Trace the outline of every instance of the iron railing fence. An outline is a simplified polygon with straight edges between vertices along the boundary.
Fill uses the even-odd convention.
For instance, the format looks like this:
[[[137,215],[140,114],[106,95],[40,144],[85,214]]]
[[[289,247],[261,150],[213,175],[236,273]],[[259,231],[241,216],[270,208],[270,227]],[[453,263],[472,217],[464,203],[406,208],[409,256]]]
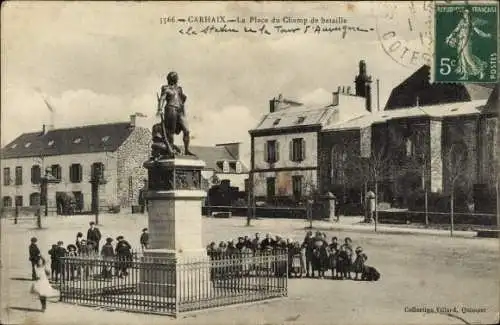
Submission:
[[[259,301],[287,296],[288,253],[285,249],[265,252],[247,253],[242,252],[215,254],[180,261],[172,258],[132,257],[126,259],[78,256],[62,258],[59,277],[56,285],[60,291],[62,302],[134,312],[170,315],[222,306]]]

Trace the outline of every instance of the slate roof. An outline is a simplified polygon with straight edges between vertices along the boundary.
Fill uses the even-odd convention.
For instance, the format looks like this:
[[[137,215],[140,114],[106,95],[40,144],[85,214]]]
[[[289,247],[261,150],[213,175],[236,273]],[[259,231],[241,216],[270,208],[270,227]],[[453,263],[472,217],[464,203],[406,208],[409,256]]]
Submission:
[[[488,84],[484,83],[472,84],[444,83],[439,84],[437,83],[431,84],[429,79],[430,73],[430,66],[424,65],[393,89],[386,104],[384,110],[389,110],[415,106],[418,96],[420,105],[424,106],[456,102],[460,102],[487,99],[493,90],[494,84]]]
[[[236,173],[236,162],[238,162],[238,159],[232,155],[225,147],[221,146],[216,146],[212,147],[208,146],[190,146],[190,151],[191,151],[206,163],[205,169],[213,170],[218,173],[223,173],[223,162],[226,161],[229,163],[229,173]],[[247,167],[240,161],[241,167],[241,173],[247,173],[248,171]]]
[[[133,130],[128,121],[121,123],[114,123],[50,130],[45,135],[41,132],[24,133],[8,144],[1,150],[0,157],[3,159],[29,157],[64,155],[105,152],[112,152],[117,150],[129,136]]]
[[[345,122],[338,123],[328,126],[322,130],[326,131],[359,129],[367,127],[373,124],[380,123],[393,119],[420,117],[426,116],[433,117],[448,117],[464,115],[480,114],[485,106],[487,100],[476,100],[474,101],[442,104],[399,109],[387,110],[375,112],[354,118]]]
[[[281,128],[291,127],[300,125],[301,126],[321,125],[327,118],[333,114],[331,107],[324,107],[320,108],[316,107],[300,106],[295,107],[291,107],[281,110],[266,114],[261,121],[253,130],[259,130]]]

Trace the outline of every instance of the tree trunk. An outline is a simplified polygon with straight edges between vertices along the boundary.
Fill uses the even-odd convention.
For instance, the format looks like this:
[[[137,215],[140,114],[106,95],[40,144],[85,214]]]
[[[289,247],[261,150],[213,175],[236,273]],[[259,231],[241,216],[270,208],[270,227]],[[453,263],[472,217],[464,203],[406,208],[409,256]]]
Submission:
[[[375,210],[375,232],[377,231],[378,219],[378,183],[379,182],[375,181],[375,200],[374,198],[375,204],[374,208]]]
[[[451,205],[450,210],[451,210],[450,217],[450,233],[451,237],[453,237],[454,219],[454,191],[452,188],[450,204]]]
[[[426,188],[425,193],[425,224],[427,225],[429,224],[428,213],[428,192]]]

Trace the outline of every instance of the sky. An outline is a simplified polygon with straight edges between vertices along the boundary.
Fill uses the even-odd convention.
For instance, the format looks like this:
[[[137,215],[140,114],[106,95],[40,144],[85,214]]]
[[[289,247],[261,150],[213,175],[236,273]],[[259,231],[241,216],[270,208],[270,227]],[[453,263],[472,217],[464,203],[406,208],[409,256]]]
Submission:
[[[188,97],[186,108],[194,145],[207,145],[228,142],[242,142],[243,161],[249,163],[249,132],[269,109],[269,99],[280,94],[287,98],[313,103],[343,85],[354,87],[353,81],[357,72],[359,60],[366,60],[369,75],[380,80],[380,103],[383,108],[392,89],[419,68],[424,63],[400,58],[397,51],[386,51],[394,40],[380,37],[394,30],[400,40],[421,51],[416,30],[430,30],[425,22],[429,17],[425,10],[411,10],[420,3],[328,2],[229,2],[225,3],[181,2],[27,2],[5,2],[2,9],[1,50],[1,145],[5,145],[24,132],[41,130],[43,124],[51,124],[51,116],[43,98],[54,108],[53,120],[56,128],[113,122],[127,121],[131,113],[140,112],[149,116],[138,123],[150,127],[155,121],[156,94],[169,71],[174,70],[179,74],[179,82]],[[342,16],[347,25],[373,31],[364,32],[349,31],[343,36],[340,32],[302,33],[306,25],[299,23],[280,23],[285,28],[302,28],[298,33],[278,34],[271,21],[265,24],[271,35],[241,32],[244,27],[258,29],[263,23],[249,23],[250,17],[265,18],[307,18],[312,27],[311,18],[335,19]],[[192,35],[180,34],[179,29],[199,31],[212,23],[161,23],[161,17],[186,18],[190,17],[221,16],[246,19],[245,23],[227,23],[228,28],[239,29],[240,33],[217,33]],[[407,28],[410,18],[415,26],[412,31]],[[320,27],[341,26],[324,23]],[[222,27],[223,23],[215,23],[215,27]]]

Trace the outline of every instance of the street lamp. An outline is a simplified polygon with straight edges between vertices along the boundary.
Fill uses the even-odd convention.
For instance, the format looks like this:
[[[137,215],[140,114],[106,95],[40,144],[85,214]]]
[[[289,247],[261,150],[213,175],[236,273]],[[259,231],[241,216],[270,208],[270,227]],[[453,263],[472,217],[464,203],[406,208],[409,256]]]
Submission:
[[[40,178],[40,204],[45,206],[44,207],[44,216],[48,216],[48,204],[47,200],[48,196],[48,184],[58,183],[58,179],[52,175],[51,170],[50,168],[46,168],[45,171],[44,175]],[[41,208],[38,208],[37,215],[37,224],[38,228],[42,228],[41,221]]]

